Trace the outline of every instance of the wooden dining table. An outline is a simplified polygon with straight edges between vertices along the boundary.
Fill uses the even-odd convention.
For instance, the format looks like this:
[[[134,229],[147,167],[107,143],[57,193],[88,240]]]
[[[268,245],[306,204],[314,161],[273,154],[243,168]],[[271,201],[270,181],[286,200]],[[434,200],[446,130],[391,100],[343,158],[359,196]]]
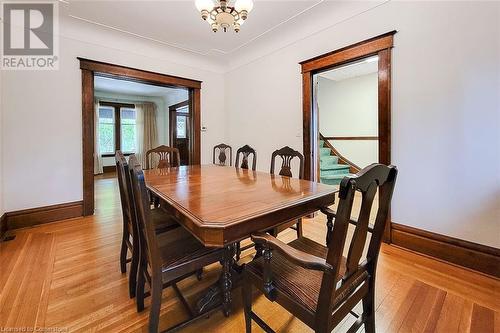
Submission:
[[[305,216],[334,203],[335,187],[314,182],[232,167],[212,165],[197,165],[172,168],[145,170],[144,174],[147,188],[162,201],[162,206],[177,218],[180,224],[184,227],[205,246],[224,248],[224,252],[220,282],[204,297],[198,303],[198,310],[201,312],[214,306],[214,293],[221,293],[223,310],[227,317],[230,312],[232,281],[240,271],[235,260],[236,244],[256,232],[269,230],[279,225]]]

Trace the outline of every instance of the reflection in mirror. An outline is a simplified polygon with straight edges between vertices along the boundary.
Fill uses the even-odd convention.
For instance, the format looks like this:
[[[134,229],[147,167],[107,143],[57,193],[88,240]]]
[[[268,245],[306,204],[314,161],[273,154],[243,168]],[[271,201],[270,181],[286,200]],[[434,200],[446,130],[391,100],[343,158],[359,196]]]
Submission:
[[[339,184],[342,178],[350,173],[354,173],[371,164],[379,161],[378,148],[378,56],[372,56],[315,74],[313,78],[314,86],[314,102],[318,112],[318,126],[320,134],[319,148],[320,158],[320,178],[323,183],[334,185]]]

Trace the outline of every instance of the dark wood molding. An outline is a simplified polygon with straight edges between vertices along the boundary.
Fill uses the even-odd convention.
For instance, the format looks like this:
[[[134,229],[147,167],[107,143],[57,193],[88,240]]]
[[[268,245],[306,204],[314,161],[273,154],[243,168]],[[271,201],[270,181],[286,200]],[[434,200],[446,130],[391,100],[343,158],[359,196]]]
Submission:
[[[139,82],[149,84],[153,84],[165,86],[193,88],[200,89],[201,87],[201,81],[163,74],[128,67],[104,62],[96,61],[79,57],[76,59],[80,60],[80,68],[83,70],[88,70],[93,72],[97,75],[131,81]]]
[[[189,104],[189,99],[184,101],[183,101],[169,106],[169,111],[174,111],[179,108],[186,106],[190,105]]]
[[[193,136],[193,140],[191,152],[192,155],[190,159],[192,165],[201,165],[201,89],[190,89],[190,100],[192,104],[191,106],[192,112],[192,120]]]
[[[102,106],[106,106],[116,108],[129,108],[133,109],[135,108],[135,104],[128,103],[114,102],[107,101],[99,99],[99,105]]]
[[[94,118],[95,114],[94,109],[94,76],[92,71],[84,69],[82,71],[82,144],[83,166],[83,216],[94,215]]]
[[[6,213],[5,213],[1,215],[0,220],[0,239],[2,239],[6,232],[8,228],[7,229]]]
[[[67,203],[54,205],[28,209],[4,213],[6,225],[8,230],[34,226],[41,224],[58,221],[71,218],[79,217],[83,215],[83,201],[78,201]]]
[[[112,166],[103,166],[103,173],[111,173],[116,172],[116,166],[114,165],[110,165]]]
[[[378,64],[378,124],[379,162],[388,166],[391,162],[391,49],[392,45],[388,48],[380,51],[378,54],[379,59]],[[392,40],[392,34],[391,36],[391,42]]]
[[[338,140],[357,141],[376,140],[380,139],[379,138],[378,136],[338,136],[330,137],[324,136],[324,139],[329,140]]]
[[[419,229],[399,224],[393,222],[391,230],[393,245],[401,247],[458,265],[493,276],[500,278],[500,249],[487,246]]]
[[[314,116],[318,112],[313,111],[312,102],[312,76],[311,72],[305,72],[302,76],[302,83],[303,97],[302,101],[303,105],[303,147],[304,163],[305,167],[304,172],[304,179],[309,180],[314,180],[319,181],[319,155],[316,148],[317,144],[317,140],[315,137],[315,121],[313,120]],[[318,159],[317,168],[314,167],[313,158]]]
[[[371,55],[376,55],[379,51],[393,47],[393,35],[398,31],[394,31],[389,32],[342,48],[299,62],[302,68],[302,73],[313,71],[323,71],[335,66]]]
[[[180,88],[185,88],[189,90],[190,102],[192,103],[194,140],[193,145],[191,164],[200,164],[201,156],[201,81],[189,79],[122,66],[78,57],[82,74],[82,127],[83,163],[83,216],[94,215],[94,132],[94,77],[99,76],[144,83],[146,84]]]

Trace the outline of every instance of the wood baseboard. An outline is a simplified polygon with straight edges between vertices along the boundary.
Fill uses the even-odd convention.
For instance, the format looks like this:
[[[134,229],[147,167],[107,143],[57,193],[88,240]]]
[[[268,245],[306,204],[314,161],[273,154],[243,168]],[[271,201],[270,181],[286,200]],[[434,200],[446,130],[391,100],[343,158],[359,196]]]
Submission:
[[[2,239],[7,230],[7,226],[6,215],[5,213],[1,215],[0,220],[0,239]]]
[[[116,166],[112,165],[114,166],[103,166],[103,173],[109,173],[116,172]]]
[[[72,218],[83,216],[83,201],[77,201],[68,203],[54,205],[10,212],[4,213],[5,226],[7,230],[29,227],[41,224]]]
[[[495,248],[427,231],[395,223],[392,223],[391,234],[392,244],[427,255],[461,266],[475,270],[495,277],[500,278],[500,249]]]

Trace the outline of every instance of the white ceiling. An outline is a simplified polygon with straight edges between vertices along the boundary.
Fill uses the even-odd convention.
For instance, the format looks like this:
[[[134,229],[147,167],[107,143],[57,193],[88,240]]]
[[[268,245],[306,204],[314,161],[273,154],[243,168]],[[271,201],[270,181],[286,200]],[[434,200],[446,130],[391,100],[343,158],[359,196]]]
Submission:
[[[328,71],[318,74],[318,76],[329,79],[329,80],[338,81],[349,79],[378,72],[378,58],[379,57],[375,56],[356,62],[332,69]]]
[[[82,0],[63,0],[68,5],[69,15],[73,18],[128,33],[140,38],[144,38],[201,55],[219,56],[223,59],[232,53],[245,50],[248,45],[257,45],[255,41],[272,38],[277,48],[284,39],[283,29],[293,30],[296,38],[304,37],[295,31],[298,24],[305,34],[313,33],[374,7],[388,0],[361,1],[299,0],[254,0],[254,8],[238,34],[233,31],[213,33],[207,23],[201,19],[193,0],[183,0],[179,1],[163,0],[156,1],[144,0],[102,0],[98,1]],[[322,15],[323,19],[319,20],[317,15]]]
[[[239,33],[220,31],[216,33],[212,32],[209,25],[202,19],[194,4],[194,0],[180,1],[118,1],[107,0],[97,1],[69,0],[69,13],[72,17],[81,19],[131,33],[203,55],[214,53],[227,54],[237,49],[247,42],[260,36],[277,25],[289,20],[298,14],[318,4],[322,0],[272,1],[256,1],[254,8]]]
[[[170,100],[183,100],[187,99],[188,91],[185,89],[164,87],[139,83],[137,82],[122,80],[96,76],[94,80],[94,89],[100,92],[124,95],[142,96],[167,98]]]

